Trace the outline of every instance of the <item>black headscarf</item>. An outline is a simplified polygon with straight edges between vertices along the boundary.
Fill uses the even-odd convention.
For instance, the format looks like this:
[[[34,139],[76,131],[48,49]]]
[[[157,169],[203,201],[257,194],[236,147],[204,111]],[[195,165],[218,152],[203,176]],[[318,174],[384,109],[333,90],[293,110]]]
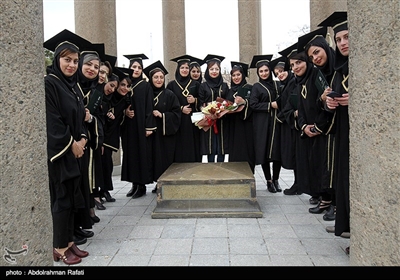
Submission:
[[[230,73],[232,75],[235,71],[239,70],[239,71],[242,75],[242,79],[240,83],[241,84],[235,84],[231,77],[231,89],[236,92],[238,89],[239,88],[246,84],[247,82],[243,67],[240,65],[234,65]]]
[[[142,72],[140,76],[139,77],[135,77],[135,79],[132,75],[130,78],[132,82],[132,85],[136,85],[139,81],[143,80],[143,68],[144,70],[143,64],[143,60],[140,58],[132,58],[134,59],[130,59],[129,68],[130,69],[134,62],[138,62],[141,66],[142,68]]]
[[[326,78],[328,82],[330,81],[332,77],[334,72],[335,56],[335,50],[331,47],[329,45],[325,38],[321,37],[316,37],[312,42],[307,45],[305,49],[305,53],[307,54],[309,49],[311,46],[315,46],[320,47],[324,49],[327,55],[327,61],[325,65],[321,66],[316,66],[319,68]]]
[[[190,72],[191,72],[193,68],[198,68],[200,71],[200,75],[198,79],[194,81],[199,81],[197,82],[201,83],[203,79],[201,71],[201,66],[198,62],[194,61],[192,61],[191,63],[190,61],[189,68],[189,75],[190,77]]]
[[[223,82],[223,79],[221,70],[221,66],[219,62],[215,60],[213,60],[207,63],[207,68],[205,72],[205,76],[204,76],[206,81],[211,88],[215,88],[221,86]],[[219,74],[220,75],[216,78],[211,78],[209,74],[209,68],[215,64],[217,64],[220,69]]]
[[[61,70],[59,61],[60,57],[60,53],[64,50],[67,49],[74,53],[78,53],[78,57],[79,55],[79,48],[75,45],[71,43],[66,41],[57,46],[54,53],[54,58],[51,65],[47,67],[46,71],[48,75],[49,74],[52,74],[58,77],[70,90],[73,88],[77,81],[77,71],[70,77],[66,77]]]
[[[259,82],[265,86],[271,88],[272,85],[273,87],[273,68],[272,70],[269,63],[267,60],[263,60],[259,62],[256,65],[257,74],[259,78]],[[267,66],[269,69],[270,73],[267,79],[265,80],[262,79],[259,74],[259,68],[263,66]]]
[[[304,51],[295,54],[289,58],[292,59],[301,60],[306,62],[306,66],[307,68],[305,74],[302,76],[296,76],[296,84],[305,84],[307,80],[310,76],[312,72],[312,68],[314,67],[314,64],[310,62],[305,52]]]
[[[156,96],[162,91],[165,89],[165,74],[163,70],[159,68],[156,68],[151,71],[150,70],[150,74],[149,81],[151,86],[153,90],[154,96]],[[162,72],[164,75],[164,85],[163,83],[162,87],[158,88],[153,84],[152,79],[153,75],[158,72]]]
[[[187,61],[183,60],[178,62],[177,67],[175,73],[175,79],[184,89],[189,82],[190,80],[190,71],[189,69],[189,74],[185,77],[183,77],[180,73],[180,67],[184,64],[188,64],[188,67],[190,63]]]
[[[93,52],[89,52],[85,53],[82,53],[82,54],[79,61],[78,71],[78,80],[79,84],[82,89],[84,94],[85,94],[90,90],[96,88],[96,87],[98,83],[98,75],[92,79],[89,79],[83,75],[82,69],[83,65],[89,61],[96,60],[100,61],[99,62],[99,66],[101,61],[98,55]]]

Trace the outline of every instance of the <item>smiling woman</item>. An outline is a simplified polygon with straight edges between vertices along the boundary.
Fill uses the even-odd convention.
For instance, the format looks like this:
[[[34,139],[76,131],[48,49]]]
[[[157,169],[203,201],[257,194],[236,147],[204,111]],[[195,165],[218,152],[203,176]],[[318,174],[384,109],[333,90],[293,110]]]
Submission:
[[[237,1],[227,0],[185,0],[186,44],[187,52],[196,57],[203,57],[208,53],[221,53],[227,58],[221,65],[222,70],[231,70],[230,61],[239,61],[238,25],[236,22],[238,17],[237,6]],[[158,59],[164,61],[163,52],[162,0],[147,1],[143,0],[132,1],[124,0],[115,0],[117,20],[116,24],[117,30],[118,65],[124,67],[128,62],[122,55],[128,53],[149,53],[149,60],[145,62],[144,68]],[[270,53],[276,56],[278,52],[294,42],[300,36],[309,31],[309,0],[283,0],[279,1],[261,0],[262,42],[263,53]],[[44,28],[45,40],[63,29],[75,31],[74,12],[74,0],[43,0],[44,22]],[[211,10],[216,11],[222,11],[212,21],[205,18]],[[132,43],[132,37],[125,35],[130,33],[134,25],[141,28],[135,28],[135,44]],[[285,7],[285,19],[292,18],[296,21],[283,20],[281,10]],[[200,44],[206,41],[223,42],[223,44]],[[204,32],[204,30],[213,30],[217,24],[219,32]],[[152,20],[148,21],[148,15],[151,15]]]

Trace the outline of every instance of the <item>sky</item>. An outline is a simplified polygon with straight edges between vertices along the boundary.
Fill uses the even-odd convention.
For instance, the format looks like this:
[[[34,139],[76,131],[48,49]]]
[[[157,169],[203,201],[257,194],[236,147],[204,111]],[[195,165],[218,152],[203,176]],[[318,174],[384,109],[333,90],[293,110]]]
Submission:
[[[230,61],[239,61],[238,28],[238,21],[237,0],[185,0],[186,53],[202,59],[209,53],[226,57],[222,64],[222,69],[230,71]],[[143,61],[145,67],[158,60],[164,61],[163,50],[162,5],[161,0],[116,0],[116,8],[117,46],[118,58],[117,65],[121,67],[128,67],[128,60],[122,55],[143,53],[150,58]],[[310,22],[309,5],[309,0],[261,0],[262,42],[262,54],[274,54],[273,58],[281,56],[277,53],[296,42],[298,37],[309,31]],[[66,28],[75,33],[74,12],[74,0],[43,0],[44,30],[44,41]],[[135,40],[129,35],[135,27]]]

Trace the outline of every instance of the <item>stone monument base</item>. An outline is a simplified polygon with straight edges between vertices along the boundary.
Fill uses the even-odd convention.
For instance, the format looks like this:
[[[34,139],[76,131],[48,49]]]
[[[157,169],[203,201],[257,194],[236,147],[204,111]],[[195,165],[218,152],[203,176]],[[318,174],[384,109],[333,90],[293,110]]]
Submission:
[[[152,213],[152,218],[218,218],[223,217],[258,218],[262,217],[262,212],[257,201],[256,196],[255,179],[247,162],[223,162],[219,163],[173,163],[160,177],[157,183],[157,204]]]

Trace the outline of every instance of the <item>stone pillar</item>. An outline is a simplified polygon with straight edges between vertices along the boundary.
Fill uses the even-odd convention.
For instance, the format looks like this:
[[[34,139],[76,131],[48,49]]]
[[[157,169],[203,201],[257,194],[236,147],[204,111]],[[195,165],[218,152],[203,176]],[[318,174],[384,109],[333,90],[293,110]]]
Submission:
[[[350,71],[349,82],[351,99],[349,104],[350,122],[350,191],[351,227],[350,264],[354,266],[398,266],[400,262],[400,187],[400,131],[399,127],[400,117],[400,103],[399,94],[400,70],[399,1],[383,1],[379,2],[359,0],[348,1],[348,15],[350,50],[349,63]]]
[[[110,55],[117,56],[117,43],[116,20],[116,7],[115,0],[99,0],[95,1],[79,0],[74,0],[75,24],[75,33],[85,38],[94,43],[105,43],[105,52]],[[121,150],[113,153],[113,161],[115,167],[121,164]],[[118,175],[120,169],[116,168],[113,174]],[[88,10],[93,11],[89,14],[96,15],[88,18]]]
[[[0,48],[1,58],[0,69],[1,77],[0,81],[1,127],[0,131],[1,163],[1,203],[0,223],[1,233],[1,266],[52,266],[52,221],[50,207],[47,164],[46,137],[45,95],[44,84],[45,64],[43,42],[44,38],[43,25],[43,0],[22,1],[4,0],[0,2],[1,18],[1,41]],[[21,251],[20,254],[7,254],[8,250],[15,252]]]
[[[242,0],[238,0],[239,41],[239,56],[240,62],[251,64],[250,63],[254,54],[262,54],[262,45],[261,12],[261,1],[259,0],[252,1]],[[249,77],[248,82],[252,84],[258,81],[258,77],[255,69],[250,69]]]
[[[169,73],[166,78],[167,78],[166,83],[174,79],[174,75],[176,67],[176,62],[169,61],[171,60],[169,59],[186,54],[186,46],[185,23],[185,0],[162,0],[163,29],[163,39],[164,65]]]
[[[347,0],[310,0],[310,30],[312,31],[318,28],[318,26],[316,26],[331,14],[336,11],[347,11]],[[333,35],[333,32],[329,33]]]

